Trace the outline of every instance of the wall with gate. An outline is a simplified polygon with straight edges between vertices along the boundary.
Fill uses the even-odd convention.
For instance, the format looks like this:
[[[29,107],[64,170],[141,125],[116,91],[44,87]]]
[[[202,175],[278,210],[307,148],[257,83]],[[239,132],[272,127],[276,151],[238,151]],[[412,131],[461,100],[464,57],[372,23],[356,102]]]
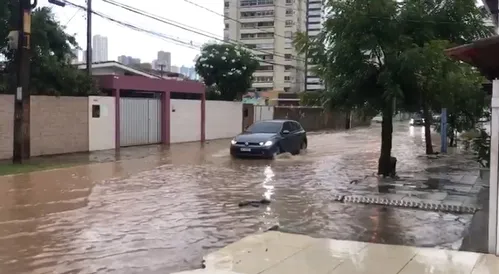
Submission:
[[[325,112],[322,107],[304,107],[276,106],[274,112],[274,119],[288,119],[295,120],[301,123],[305,130],[312,131],[316,130],[333,129],[344,129],[346,124],[346,115],[342,113],[336,112]]]
[[[115,97],[88,96],[88,108],[89,130],[89,151],[103,150],[110,149],[114,149],[116,144],[115,139],[116,128],[115,121]]]
[[[156,98],[122,98],[120,100],[120,146],[130,146],[152,144],[156,144],[161,142],[161,129],[162,115],[161,100]]]
[[[201,100],[195,100],[171,99],[170,104],[170,143],[175,143],[197,141],[201,140]]]
[[[208,140],[226,138],[231,138],[240,133],[241,133],[241,128],[243,116],[242,107],[242,102],[214,101],[206,101],[206,122],[205,126],[206,132],[206,139]]]
[[[30,131],[31,135],[31,156],[49,155],[88,151],[88,124],[88,97],[65,97],[43,96],[32,96],[31,99]]]
[[[13,131],[14,99],[14,95],[0,95],[0,159],[7,159],[12,157],[13,151]]]
[[[259,105],[255,105],[254,108],[254,121],[271,120],[274,118],[274,107],[272,106]]]

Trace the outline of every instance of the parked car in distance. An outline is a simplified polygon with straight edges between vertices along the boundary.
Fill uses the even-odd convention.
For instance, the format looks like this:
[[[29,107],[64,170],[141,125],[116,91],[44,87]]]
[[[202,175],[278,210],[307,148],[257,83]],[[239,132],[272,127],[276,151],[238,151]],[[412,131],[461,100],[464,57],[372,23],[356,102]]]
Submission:
[[[298,154],[303,150],[307,148],[308,142],[306,132],[298,122],[291,120],[267,120],[257,122],[252,125],[242,133],[238,135],[231,141],[230,152],[233,157],[252,157],[273,158],[281,153],[288,152],[294,155]]]
[[[424,125],[424,118],[419,117],[415,117],[411,119],[410,118],[410,123],[408,123],[412,126],[420,126]]]
[[[372,118],[372,122],[378,123],[382,123],[383,120],[381,115],[379,113],[378,115]]]

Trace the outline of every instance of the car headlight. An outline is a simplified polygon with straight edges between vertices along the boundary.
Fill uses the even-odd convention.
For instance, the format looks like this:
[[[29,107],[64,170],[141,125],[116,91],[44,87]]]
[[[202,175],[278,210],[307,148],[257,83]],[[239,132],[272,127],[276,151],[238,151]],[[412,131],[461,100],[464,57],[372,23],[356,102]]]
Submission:
[[[235,139],[233,139],[232,141],[231,139],[231,144],[234,145],[237,143]]]
[[[271,141],[266,141],[265,143],[261,142],[260,144],[262,144],[262,145],[267,147],[272,146],[273,142]]]

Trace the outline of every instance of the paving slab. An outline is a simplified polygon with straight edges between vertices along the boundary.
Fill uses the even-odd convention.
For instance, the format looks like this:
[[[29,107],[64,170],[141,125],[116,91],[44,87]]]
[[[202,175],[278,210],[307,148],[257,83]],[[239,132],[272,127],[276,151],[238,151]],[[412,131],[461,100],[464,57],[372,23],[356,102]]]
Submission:
[[[440,249],[409,247],[340,240],[312,238],[307,236],[283,233],[274,231],[249,236],[237,242],[205,256],[206,269],[181,272],[176,274],[324,274],[409,274],[432,273],[486,274],[499,273],[499,258],[491,255],[469,252],[444,250]]]

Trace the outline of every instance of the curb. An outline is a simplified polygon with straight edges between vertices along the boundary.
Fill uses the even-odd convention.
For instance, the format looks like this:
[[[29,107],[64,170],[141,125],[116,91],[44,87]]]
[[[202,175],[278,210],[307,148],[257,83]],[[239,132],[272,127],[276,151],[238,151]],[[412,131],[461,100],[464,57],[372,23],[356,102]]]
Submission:
[[[346,203],[367,204],[376,205],[391,206],[396,207],[417,209],[429,211],[434,211],[450,213],[465,214],[473,214],[480,209],[472,206],[464,206],[435,203],[417,202],[413,201],[395,200],[381,198],[365,197],[349,195],[333,195],[333,201],[341,202]]]

